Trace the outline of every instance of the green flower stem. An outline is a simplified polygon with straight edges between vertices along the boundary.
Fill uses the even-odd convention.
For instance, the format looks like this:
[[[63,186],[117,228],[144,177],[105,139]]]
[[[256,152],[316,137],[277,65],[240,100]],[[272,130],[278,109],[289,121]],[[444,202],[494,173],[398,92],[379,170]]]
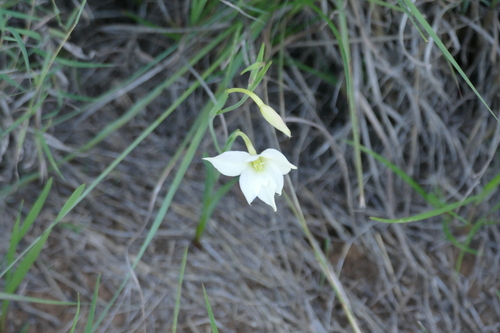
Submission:
[[[235,136],[240,136],[244,141],[246,145],[248,151],[250,155],[257,155],[257,153],[254,147],[253,146],[251,141],[245,133],[240,130],[236,130],[234,133]]]
[[[256,94],[249,90],[241,88],[230,88],[232,89],[227,89],[226,91],[229,95],[229,93],[238,92],[243,93],[249,96],[259,107],[260,108],[264,105],[266,105],[264,103]]]

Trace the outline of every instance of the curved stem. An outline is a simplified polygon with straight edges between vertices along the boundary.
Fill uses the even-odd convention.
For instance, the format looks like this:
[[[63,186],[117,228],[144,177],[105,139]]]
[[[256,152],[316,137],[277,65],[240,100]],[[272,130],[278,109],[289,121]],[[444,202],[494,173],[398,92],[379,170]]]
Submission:
[[[232,89],[227,89],[226,92],[229,93],[238,92],[243,93],[247,95],[260,107],[263,105],[264,105],[264,103],[256,94],[249,90],[241,88],[230,88]]]

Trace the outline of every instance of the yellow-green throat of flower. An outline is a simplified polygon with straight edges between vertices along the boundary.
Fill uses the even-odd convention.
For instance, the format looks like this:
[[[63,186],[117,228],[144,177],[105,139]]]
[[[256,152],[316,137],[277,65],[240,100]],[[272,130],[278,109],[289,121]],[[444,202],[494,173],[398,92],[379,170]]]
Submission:
[[[264,169],[265,162],[263,158],[261,157],[260,157],[256,160],[251,162],[254,169],[258,172],[262,172]]]

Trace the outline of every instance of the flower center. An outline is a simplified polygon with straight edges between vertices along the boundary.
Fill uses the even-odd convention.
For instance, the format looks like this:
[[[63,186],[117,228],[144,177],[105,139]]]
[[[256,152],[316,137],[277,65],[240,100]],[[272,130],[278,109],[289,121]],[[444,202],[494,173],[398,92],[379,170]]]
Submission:
[[[258,172],[262,172],[264,170],[264,166],[265,162],[263,158],[261,157],[260,157],[256,160],[251,162],[252,165],[254,169]]]

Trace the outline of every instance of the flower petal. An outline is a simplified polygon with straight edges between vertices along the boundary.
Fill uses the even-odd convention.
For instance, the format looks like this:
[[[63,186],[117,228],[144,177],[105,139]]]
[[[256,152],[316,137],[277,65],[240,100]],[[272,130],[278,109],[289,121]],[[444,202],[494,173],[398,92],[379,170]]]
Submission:
[[[251,165],[247,165],[249,166],[241,173],[239,180],[240,187],[249,205],[256,198],[262,187],[262,183],[259,180],[259,175],[255,171]]]
[[[269,148],[262,152],[260,155],[262,157],[269,161],[271,163],[277,166],[283,175],[289,173],[291,169],[297,169],[297,167],[290,163],[282,153],[275,149]]]
[[[259,155],[249,155],[247,159],[244,161],[247,163],[255,161],[261,156]]]
[[[278,167],[273,163],[266,163],[265,167],[266,167],[265,171],[266,173],[270,178],[270,182],[274,182],[275,184],[275,192],[279,195],[281,195],[284,184],[284,182],[283,175]]]
[[[262,187],[258,195],[259,199],[260,199],[264,202],[269,205],[273,208],[276,213],[277,209],[274,196],[276,191],[276,185],[275,183],[271,181],[267,186],[262,186]]]
[[[247,160],[250,155],[249,153],[240,151],[229,151],[221,154],[215,157],[209,158],[202,158],[213,164],[214,167],[222,174],[226,176],[232,176],[232,177],[240,175],[245,169],[248,165],[245,161]]]

